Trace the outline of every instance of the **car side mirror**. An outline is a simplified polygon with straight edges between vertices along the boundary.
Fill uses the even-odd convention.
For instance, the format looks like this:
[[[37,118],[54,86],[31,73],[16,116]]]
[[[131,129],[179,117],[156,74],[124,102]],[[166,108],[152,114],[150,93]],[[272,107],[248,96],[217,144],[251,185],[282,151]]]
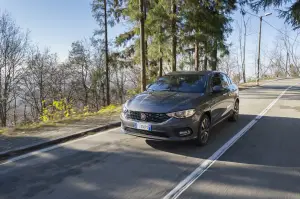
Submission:
[[[153,84],[149,84],[146,86],[146,90],[148,90],[148,88]]]
[[[219,93],[223,91],[223,87],[222,86],[216,85],[217,86],[213,86],[212,91],[214,93]]]

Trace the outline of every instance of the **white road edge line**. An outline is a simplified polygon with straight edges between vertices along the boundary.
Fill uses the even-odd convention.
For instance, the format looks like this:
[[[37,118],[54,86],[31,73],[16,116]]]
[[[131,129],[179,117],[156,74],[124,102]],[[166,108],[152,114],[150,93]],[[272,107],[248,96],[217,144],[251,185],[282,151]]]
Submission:
[[[162,199],[176,199],[205,172],[209,167],[213,165],[215,161],[219,159],[232,145],[236,142],[252,127],[262,118],[287,91],[295,85],[287,87],[275,100],[274,100],[258,115],[241,130],[236,134],[229,140],[211,156],[206,160],[199,165],[196,169],[183,180],[172,190]]]
[[[74,140],[59,144],[55,145],[35,151],[19,156],[9,159],[7,161],[0,163],[0,166],[3,165],[18,161],[19,160],[27,158],[33,156],[41,154],[45,152],[47,152],[61,147],[67,145],[86,139],[88,139],[97,136],[101,135],[106,134],[120,127],[115,127],[117,128],[109,129],[109,130],[94,134],[95,135],[90,135],[85,137],[76,139]]]

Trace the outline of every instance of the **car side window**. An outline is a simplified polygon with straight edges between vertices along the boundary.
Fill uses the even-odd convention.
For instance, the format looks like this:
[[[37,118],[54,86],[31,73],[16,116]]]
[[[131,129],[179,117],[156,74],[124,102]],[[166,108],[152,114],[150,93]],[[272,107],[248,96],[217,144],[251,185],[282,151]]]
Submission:
[[[228,81],[228,80],[225,74],[220,74],[221,80],[221,84],[223,88],[228,88],[230,84]]]
[[[212,84],[211,82],[212,87],[217,86],[222,86],[222,84],[221,77],[219,73],[215,73],[214,75],[213,73],[212,80]]]
[[[231,78],[227,75],[225,75],[228,81],[228,84],[231,85],[233,84]]]

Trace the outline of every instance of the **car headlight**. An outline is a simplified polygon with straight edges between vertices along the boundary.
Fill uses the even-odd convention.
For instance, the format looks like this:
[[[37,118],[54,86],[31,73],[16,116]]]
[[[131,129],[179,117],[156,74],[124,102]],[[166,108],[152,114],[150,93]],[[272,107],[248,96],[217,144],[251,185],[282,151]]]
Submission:
[[[189,110],[178,111],[176,112],[168,113],[166,114],[170,117],[179,118],[187,118],[193,116],[195,113],[196,112],[195,109],[187,109]]]
[[[126,104],[123,104],[122,111],[123,113],[127,113],[128,111]]]
[[[122,108],[122,112],[126,114],[127,112],[128,114],[127,102],[129,101],[127,101],[123,104]]]

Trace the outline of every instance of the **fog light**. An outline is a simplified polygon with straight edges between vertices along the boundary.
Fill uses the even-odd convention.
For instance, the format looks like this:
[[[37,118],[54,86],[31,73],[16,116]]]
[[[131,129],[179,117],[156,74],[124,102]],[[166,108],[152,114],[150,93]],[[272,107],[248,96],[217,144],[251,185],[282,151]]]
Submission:
[[[192,131],[188,129],[188,130],[181,131],[179,132],[179,136],[185,136],[190,135]]]

